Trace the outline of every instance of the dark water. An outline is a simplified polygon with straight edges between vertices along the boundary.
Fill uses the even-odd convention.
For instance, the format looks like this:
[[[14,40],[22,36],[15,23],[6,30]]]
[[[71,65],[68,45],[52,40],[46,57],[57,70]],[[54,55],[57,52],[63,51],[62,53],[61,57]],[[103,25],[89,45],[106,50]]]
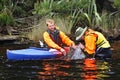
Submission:
[[[81,60],[41,60],[23,61],[8,61],[6,57],[5,52],[6,48],[8,48],[6,45],[5,47],[1,47],[0,62],[0,80],[120,80],[120,59],[116,58],[114,58],[110,60],[106,61],[102,60],[95,60],[91,59]],[[114,53],[114,54],[118,54],[119,52],[119,50],[115,50]],[[12,46],[12,48],[18,48],[13,46]]]

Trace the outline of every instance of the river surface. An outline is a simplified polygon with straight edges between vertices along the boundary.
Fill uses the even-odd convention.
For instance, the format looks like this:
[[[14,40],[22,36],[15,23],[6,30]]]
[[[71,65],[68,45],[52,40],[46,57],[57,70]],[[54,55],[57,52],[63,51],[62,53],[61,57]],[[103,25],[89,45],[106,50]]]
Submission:
[[[119,42],[115,42],[113,43],[112,44],[113,48],[112,46],[113,54],[114,54],[112,59],[106,61],[102,60],[89,59],[81,60],[37,60],[19,61],[11,61],[7,60],[6,55],[6,49],[18,49],[27,47],[28,46],[14,45],[5,45],[0,47],[0,67],[0,80],[120,80],[120,53]]]

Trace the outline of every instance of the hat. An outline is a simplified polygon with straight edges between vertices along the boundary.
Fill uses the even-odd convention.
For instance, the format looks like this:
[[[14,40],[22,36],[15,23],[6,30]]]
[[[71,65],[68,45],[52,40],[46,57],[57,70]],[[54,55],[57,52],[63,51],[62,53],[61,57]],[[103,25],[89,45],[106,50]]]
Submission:
[[[78,27],[76,30],[75,34],[76,38],[76,40],[78,40],[82,37],[84,33],[87,29],[87,27],[84,28]]]

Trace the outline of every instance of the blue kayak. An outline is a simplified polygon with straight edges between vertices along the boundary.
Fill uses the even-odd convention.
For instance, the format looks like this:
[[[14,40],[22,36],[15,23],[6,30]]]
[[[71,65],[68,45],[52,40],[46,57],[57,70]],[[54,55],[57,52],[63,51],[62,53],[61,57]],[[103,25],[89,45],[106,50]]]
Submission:
[[[47,59],[51,59],[56,58],[57,54],[55,54],[51,52],[48,52],[50,51],[46,48],[41,48],[31,47],[29,48],[17,50],[7,50],[7,59],[10,60],[38,60]]]

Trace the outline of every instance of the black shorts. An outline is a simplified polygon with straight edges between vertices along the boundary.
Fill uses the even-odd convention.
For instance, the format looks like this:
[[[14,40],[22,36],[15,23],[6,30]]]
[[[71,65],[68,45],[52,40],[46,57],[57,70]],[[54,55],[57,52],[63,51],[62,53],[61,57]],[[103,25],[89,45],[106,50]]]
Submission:
[[[100,49],[96,50],[95,57],[98,58],[111,58],[112,56],[112,50],[111,52],[110,48],[98,48]]]

